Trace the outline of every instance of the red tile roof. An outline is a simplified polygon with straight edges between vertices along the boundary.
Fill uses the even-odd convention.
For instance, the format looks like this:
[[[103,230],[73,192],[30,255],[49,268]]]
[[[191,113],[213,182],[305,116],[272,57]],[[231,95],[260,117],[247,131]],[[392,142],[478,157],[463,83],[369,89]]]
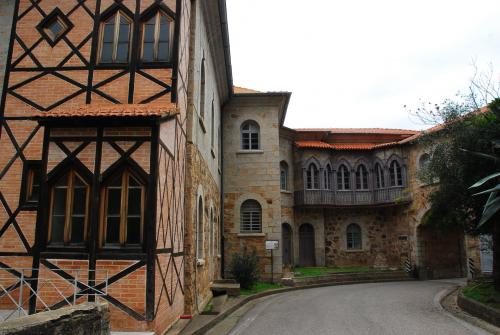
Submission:
[[[65,110],[61,109],[38,114],[40,118],[72,118],[95,117],[158,117],[177,114],[177,106],[173,103],[168,104],[155,105],[149,104],[121,104],[106,106],[85,105],[75,109]]]
[[[295,131],[304,132],[319,132],[323,131],[332,133],[337,134],[388,134],[407,135],[411,135],[419,133],[419,131],[413,130],[400,129],[380,128],[299,128]]]
[[[242,87],[234,86],[233,88],[233,92],[236,94],[254,93],[262,93],[256,90],[251,89]]]
[[[343,150],[370,150],[378,148],[386,147],[398,144],[398,142],[392,142],[379,144],[371,143],[328,143],[321,141],[309,141],[306,140],[302,141],[296,141],[295,143],[296,147],[301,148],[329,149],[338,150],[342,151]]]

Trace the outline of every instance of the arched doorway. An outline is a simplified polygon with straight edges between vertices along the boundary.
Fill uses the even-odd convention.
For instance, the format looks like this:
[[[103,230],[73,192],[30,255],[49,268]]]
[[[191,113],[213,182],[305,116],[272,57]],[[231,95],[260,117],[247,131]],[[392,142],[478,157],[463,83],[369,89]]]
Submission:
[[[292,230],[289,224],[287,223],[283,223],[282,225],[282,229],[283,259],[283,266],[292,265],[292,256],[293,252],[292,245]]]
[[[302,266],[315,266],[315,248],[314,229],[312,225],[307,223],[301,225],[299,229],[299,264]]]
[[[431,223],[426,223],[418,226],[417,233],[419,266],[419,277],[422,279],[429,279],[452,278],[462,277],[466,274],[465,271],[466,266],[465,262],[464,233],[460,228],[454,229],[444,231],[440,230]]]

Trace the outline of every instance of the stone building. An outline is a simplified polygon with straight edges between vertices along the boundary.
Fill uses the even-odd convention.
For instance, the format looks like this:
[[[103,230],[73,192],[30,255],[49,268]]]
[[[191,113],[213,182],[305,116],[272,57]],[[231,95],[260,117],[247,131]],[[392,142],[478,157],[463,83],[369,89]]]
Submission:
[[[233,86],[225,0],[1,0],[0,5],[0,66],[1,85],[0,116],[0,282],[0,309],[16,309],[15,300],[28,312],[99,299],[110,303],[112,330],[164,332],[183,314],[199,314],[211,297],[210,284],[227,275],[231,256],[246,247],[258,250],[262,277],[280,279],[284,267],[293,265],[316,266],[361,265],[398,268],[407,260],[419,267],[424,277],[460,276],[466,272],[465,257],[478,257],[475,242],[460,233],[438,236],[431,226],[421,227],[420,222],[425,213],[430,185],[422,185],[416,177],[420,165],[425,164],[425,147],[418,143],[419,132],[389,129],[290,129],[284,126],[290,92],[258,92]],[[264,248],[266,240],[278,241],[279,248],[271,253]]]

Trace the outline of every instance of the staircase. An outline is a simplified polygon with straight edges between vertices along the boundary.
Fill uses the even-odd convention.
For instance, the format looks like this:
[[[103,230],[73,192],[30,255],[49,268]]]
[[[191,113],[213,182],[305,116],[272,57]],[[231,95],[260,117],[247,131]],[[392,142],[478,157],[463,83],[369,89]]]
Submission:
[[[335,273],[318,276],[308,277],[286,278],[282,280],[283,284],[287,286],[297,287],[313,285],[330,284],[349,284],[371,282],[407,281],[414,280],[404,271],[381,271],[379,272],[347,273]]]

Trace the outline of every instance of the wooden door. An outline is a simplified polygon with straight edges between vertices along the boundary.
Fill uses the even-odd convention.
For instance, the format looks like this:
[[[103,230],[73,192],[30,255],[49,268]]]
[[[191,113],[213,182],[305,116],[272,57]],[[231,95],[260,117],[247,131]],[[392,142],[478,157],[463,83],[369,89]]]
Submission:
[[[314,233],[314,229],[312,225],[308,224],[302,224],[299,229],[299,264],[302,266],[315,266],[315,248]]]
[[[282,223],[282,233],[283,255],[283,265],[291,265],[292,263],[292,231],[290,225],[286,223]]]

